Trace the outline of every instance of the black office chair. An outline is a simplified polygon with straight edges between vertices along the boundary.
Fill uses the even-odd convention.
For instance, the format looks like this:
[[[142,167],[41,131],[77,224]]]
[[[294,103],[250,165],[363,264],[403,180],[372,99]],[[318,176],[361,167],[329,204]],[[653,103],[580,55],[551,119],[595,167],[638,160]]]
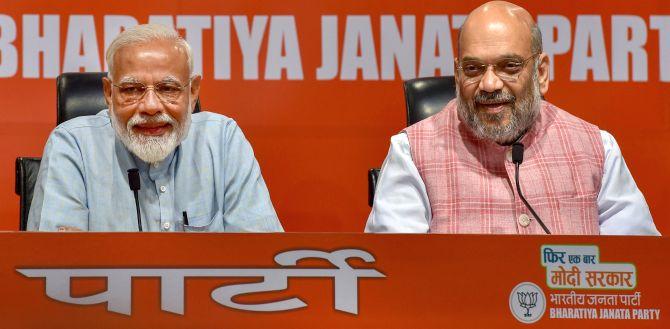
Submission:
[[[404,82],[404,87],[407,115],[407,126],[412,125],[441,111],[446,105],[450,101],[456,97],[455,80],[453,76],[447,76],[443,77],[429,77],[410,80]]]
[[[94,115],[100,111],[108,107],[104,99],[102,78],[106,76],[107,72],[88,72],[84,73],[64,73],[58,76],[57,81],[57,125],[76,117],[88,115]]]
[[[57,125],[76,117],[87,115],[94,115],[108,107],[104,98],[102,78],[106,76],[107,72],[87,72],[83,73],[76,72],[72,73],[64,73],[58,76],[56,81],[57,91]],[[37,157],[18,157],[15,164],[16,170],[15,191],[20,197],[20,215],[19,230],[26,230],[28,215],[32,200],[33,193],[41,158]],[[200,103],[197,99],[194,112],[200,112]]]
[[[448,102],[455,98],[455,80],[453,76],[445,76],[443,77],[433,77],[419,78],[405,81],[403,85],[406,103],[407,123],[407,127],[440,112],[445,107]],[[373,205],[375,190],[380,171],[380,168],[373,168],[368,171],[368,202],[369,206]]]

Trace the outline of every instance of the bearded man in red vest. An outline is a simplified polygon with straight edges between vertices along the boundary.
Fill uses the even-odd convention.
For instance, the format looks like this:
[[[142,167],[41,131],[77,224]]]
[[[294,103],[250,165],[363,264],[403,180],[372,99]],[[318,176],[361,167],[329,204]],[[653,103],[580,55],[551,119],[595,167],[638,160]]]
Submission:
[[[459,54],[455,62],[457,98],[449,103],[441,112],[408,128],[391,138],[391,146],[379,179],[373,207],[366,226],[366,232],[402,232],[524,234],[625,234],[659,235],[643,196],[637,187],[622,157],[621,152],[613,136],[541,99],[549,87],[549,58],[542,50],[541,34],[530,14],[522,8],[511,3],[496,1],[484,4],[471,12],[459,32]],[[523,161],[519,168],[521,194],[535,210],[535,214],[523,201],[516,187],[516,169],[512,157],[513,143],[524,144]]]

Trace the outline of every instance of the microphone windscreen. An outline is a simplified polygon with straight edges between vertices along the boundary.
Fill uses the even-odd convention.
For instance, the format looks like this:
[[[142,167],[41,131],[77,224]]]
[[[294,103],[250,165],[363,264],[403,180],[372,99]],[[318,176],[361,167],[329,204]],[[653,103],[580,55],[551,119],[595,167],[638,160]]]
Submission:
[[[512,159],[513,163],[517,164],[516,163],[520,164],[523,162],[524,146],[522,143],[517,142],[513,144],[512,149]]]
[[[127,171],[128,173],[128,178],[130,189],[134,191],[140,190],[140,183],[139,170],[136,168],[132,168]]]

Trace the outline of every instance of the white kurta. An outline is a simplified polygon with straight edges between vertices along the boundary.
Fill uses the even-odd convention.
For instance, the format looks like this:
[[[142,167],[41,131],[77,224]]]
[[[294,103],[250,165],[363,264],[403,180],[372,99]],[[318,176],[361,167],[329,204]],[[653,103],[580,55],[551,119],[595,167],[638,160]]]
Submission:
[[[365,228],[367,232],[428,233],[432,214],[425,185],[412,159],[409,140],[406,133],[402,132],[391,137],[391,145],[387,156],[383,164],[376,188],[374,203]],[[605,157],[602,184],[597,200],[599,219],[600,233],[604,235],[660,235],[654,224],[646,202],[627,167],[614,137],[606,131],[601,131]]]

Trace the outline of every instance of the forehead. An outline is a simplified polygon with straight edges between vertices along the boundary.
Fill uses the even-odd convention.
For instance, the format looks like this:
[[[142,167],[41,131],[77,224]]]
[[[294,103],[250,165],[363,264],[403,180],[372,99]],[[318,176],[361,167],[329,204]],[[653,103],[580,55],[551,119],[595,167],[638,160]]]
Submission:
[[[146,43],[126,45],[118,50],[113,59],[114,62],[112,74],[115,80],[119,80],[129,78],[145,82],[154,82],[162,80],[168,77],[174,77],[181,80],[188,79],[189,70],[186,51],[173,42],[160,40]]]
[[[474,58],[486,60],[495,59],[504,56],[517,55],[515,56],[527,57],[531,55],[530,46],[531,41],[530,34],[530,28],[525,24],[509,20],[489,20],[491,21],[473,22],[466,27],[464,29],[460,39],[460,52],[461,58]]]

